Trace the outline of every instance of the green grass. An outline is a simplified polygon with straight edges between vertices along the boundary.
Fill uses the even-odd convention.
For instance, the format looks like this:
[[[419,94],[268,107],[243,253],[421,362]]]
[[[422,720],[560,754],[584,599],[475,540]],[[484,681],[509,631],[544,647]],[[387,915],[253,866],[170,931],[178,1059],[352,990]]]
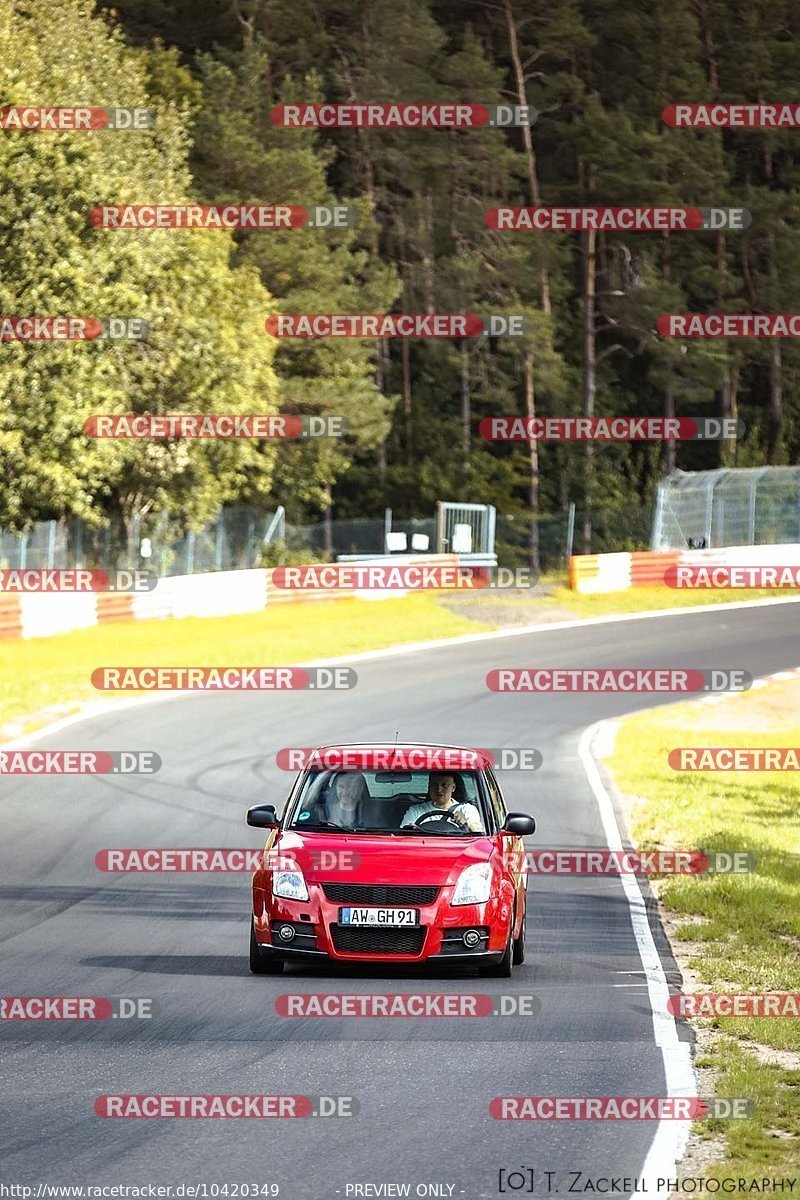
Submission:
[[[593,594],[587,595],[572,592],[563,580],[554,589],[551,595],[551,602],[565,607],[584,617],[698,606],[766,599],[792,598],[797,593],[786,591],[779,592],[773,589],[679,590],[665,586],[639,587],[626,592]]]
[[[344,656],[397,644],[451,637],[491,627],[446,611],[430,593],[372,602],[349,598],[330,602],[275,606],[258,613],[226,617],[116,623],[47,638],[0,642],[0,726],[53,706],[74,706],[111,695],[94,689],[89,678],[97,666],[274,666],[324,657]],[[42,724],[41,712],[29,725]]]
[[[619,789],[630,799],[629,820],[634,841],[638,846],[751,851],[757,858],[756,872],[747,875],[671,876],[655,885],[662,905],[677,923],[672,940],[677,954],[707,990],[723,992],[800,992],[800,777],[797,773],[743,772],[675,773],[667,763],[668,750],[680,746],[800,746],[800,723],[797,718],[798,686],[792,682],[736,697],[711,710],[680,704],[623,720],[609,764]],[[749,1174],[780,1175],[800,1165],[800,1069],[800,1021],[790,1018],[717,1018],[697,1020],[698,1027],[712,1032],[704,1062],[716,1071],[719,1095],[753,1097],[757,1113],[752,1119],[702,1124],[701,1132],[726,1136],[726,1159],[707,1173],[720,1178],[732,1169]],[[791,1064],[777,1065],[761,1061],[747,1043],[793,1052]]]
[[[717,1094],[726,1096],[754,1097],[757,1109],[751,1118],[730,1120],[709,1120],[696,1127],[702,1137],[724,1138],[725,1142],[724,1156],[703,1173],[718,1180],[727,1176],[778,1177],[795,1175],[800,1165],[800,1071],[758,1062],[734,1037],[722,1035],[712,1053],[698,1058],[698,1066],[711,1066],[717,1073]]]

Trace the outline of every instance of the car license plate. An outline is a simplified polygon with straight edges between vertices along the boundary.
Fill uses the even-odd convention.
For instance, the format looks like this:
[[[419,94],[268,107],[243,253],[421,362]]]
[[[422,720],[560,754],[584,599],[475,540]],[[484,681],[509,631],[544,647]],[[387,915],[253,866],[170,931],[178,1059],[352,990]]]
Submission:
[[[345,925],[409,926],[418,924],[420,911],[408,908],[379,908],[345,907],[340,909],[339,923]]]

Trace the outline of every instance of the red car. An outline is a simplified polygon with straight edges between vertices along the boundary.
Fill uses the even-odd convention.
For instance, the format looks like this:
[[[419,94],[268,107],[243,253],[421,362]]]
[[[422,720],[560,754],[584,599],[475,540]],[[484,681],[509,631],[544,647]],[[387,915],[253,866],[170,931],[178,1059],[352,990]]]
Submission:
[[[272,805],[257,805],[248,809],[247,824],[270,830],[263,861],[252,880],[253,907],[250,940],[250,970],[257,974],[280,974],[286,961],[321,960],[355,963],[422,963],[455,960],[475,964],[480,974],[508,977],[525,956],[526,877],[523,838],[536,830],[530,815],[508,812],[487,755],[477,750],[432,745],[351,745],[319,748],[296,779],[280,817]]]

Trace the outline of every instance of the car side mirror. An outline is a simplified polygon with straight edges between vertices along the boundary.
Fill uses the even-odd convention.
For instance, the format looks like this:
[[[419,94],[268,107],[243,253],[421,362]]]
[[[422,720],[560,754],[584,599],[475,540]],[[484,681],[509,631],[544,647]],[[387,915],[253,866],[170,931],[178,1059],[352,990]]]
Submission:
[[[508,813],[503,824],[503,831],[518,836],[527,836],[533,834],[536,828],[536,822],[534,818],[528,814],[518,813]]]
[[[278,828],[279,822],[274,806],[267,804],[251,806],[247,811],[246,821],[248,825],[260,828]]]

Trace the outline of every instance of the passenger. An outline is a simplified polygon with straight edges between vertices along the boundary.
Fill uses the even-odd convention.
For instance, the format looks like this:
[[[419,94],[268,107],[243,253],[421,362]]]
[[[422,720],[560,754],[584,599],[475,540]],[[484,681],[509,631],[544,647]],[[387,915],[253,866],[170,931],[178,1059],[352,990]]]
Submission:
[[[369,791],[362,772],[343,772],[336,775],[326,801],[324,819],[347,828],[352,828],[361,823],[361,809],[364,801],[369,798]]]

